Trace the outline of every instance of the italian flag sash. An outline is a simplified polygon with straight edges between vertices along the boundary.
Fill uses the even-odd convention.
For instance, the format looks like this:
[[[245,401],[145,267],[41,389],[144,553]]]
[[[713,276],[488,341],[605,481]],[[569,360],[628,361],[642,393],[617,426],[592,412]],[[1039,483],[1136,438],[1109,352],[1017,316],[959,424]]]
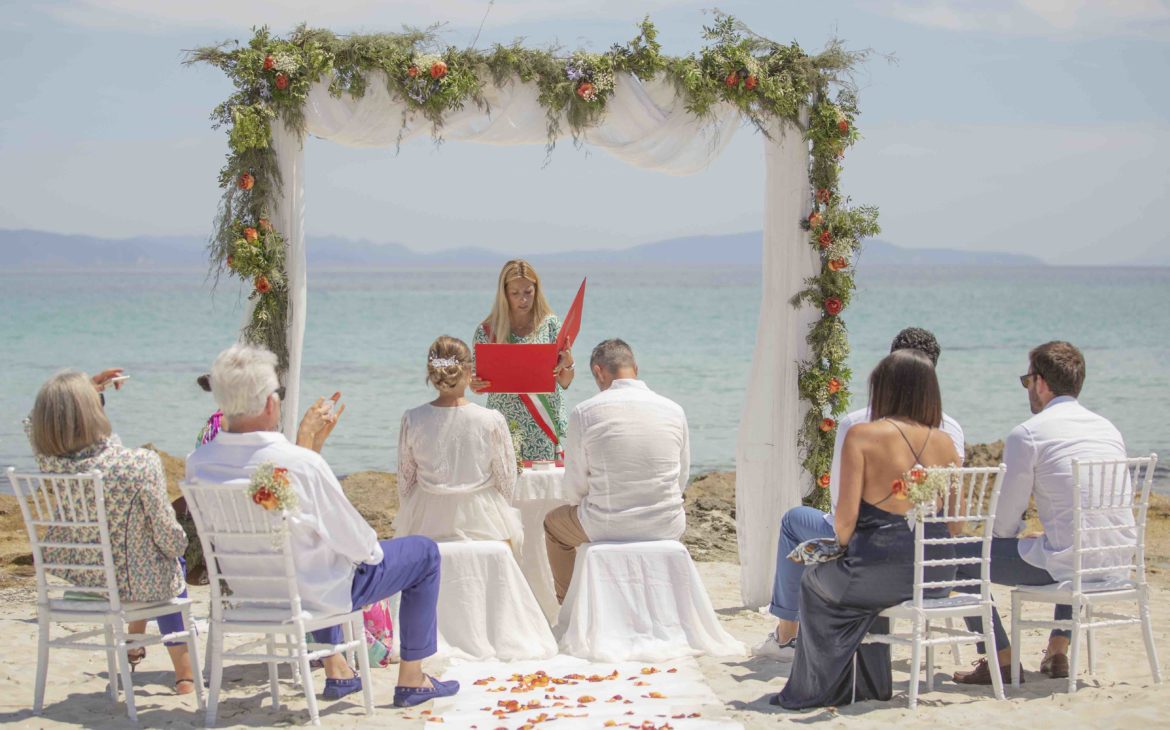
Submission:
[[[547,394],[517,394],[519,399],[542,432],[548,437],[555,447],[555,452],[559,457],[563,452],[551,402]],[[485,323],[484,327],[485,333],[490,340],[492,337],[491,328]]]

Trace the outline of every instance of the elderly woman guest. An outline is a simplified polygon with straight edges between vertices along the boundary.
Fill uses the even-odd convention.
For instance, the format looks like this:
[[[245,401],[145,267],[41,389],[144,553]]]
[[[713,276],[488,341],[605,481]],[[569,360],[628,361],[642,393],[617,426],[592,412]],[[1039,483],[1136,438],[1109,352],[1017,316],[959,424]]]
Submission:
[[[508,425],[502,414],[469,402],[465,396],[471,369],[471,355],[467,345],[459,339],[441,335],[428,349],[427,380],[439,393],[435,400],[407,411],[402,417],[398,453],[398,486],[400,509],[395,524],[396,535],[422,535],[437,540],[492,540],[509,541],[513,550],[518,552],[523,535],[518,511],[508,505],[517,476],[516,458]]]
[[[65,371],[52,376],[39,390],[28,425],[29,437],[41,472],[68,474],[98,470],[102,471],[113,561],[121,600],[125,602],[152,602],[185,595],[184,576],[179,560],[187,546],[187,537],[170,506],[161,459],[152,450],[123,448],[104,412],[99,390],[120,371],[110,369],[92,379],[79,371]],[[187,644],[167,644],[174,668],[176,693],[183,694],[195,691]],[[61,576],[78,585],[104,586],[104,577],[89,570]],[[160,633],[167,634],[184,630],[181,614],[177,613],[157,618]],[[130,651],[130,661],[136,665],[145,655],[145,647]],[[130,623],[128,629],[133,635],[145,631],[144,621]],[[47,549],[46,557],[51,563],[53,549]]]
[[[538,275],[529,263],[519,259],[508,261],[500,272],[496,297],[490,314],[476,329],[473,340],[474,344],[491,343],[538,344],[555,343],[562,324],[547,302]],[[516,424],[522,436],[521,458],[527,460],[553,460],[561,450],[560,441],[566,431],[566,420],[562,392],[574,381],[574,363],[570,348],[560,352],[554,371],[556,381],[553,393],[524,395],[492,393],[488,395],[487,407],[501,412],[506,420]],[[490,382],[473,377],[470,384],[472,390],[480,392],[490,386]]]
[[[880,362],[869,378],[871,423],[855,424],[846,435],[842,452],[841,485],[835,519],[836,539],[846,549],[843,557],[808,568],[802,578],[799,609],[802,621],[792,670],[785,688],[771,702],[789,709],[850,704],[854,680],[853,657],[857,653],[856,700],[889,699],[892,694],[888,645],[860,645],[870,629],[884,630],[886,622],[877,618],[880,611],[912,597],[913,587],[914,536],[903,517],[914,504],[895,493],[894,485],[914,466],[947,466],[960,461],[952,440],[938,431],[942,421],[942,401],[933,362],[919,350],[904,349],[893,352]],[[928,569],[926,581],[942,580],[954,574],[953,567]],[[928,559],[954,558],[951,546],[936,546],[926,554]],[[936,523],[927,526],[927,538],[947,537],[947,529]]]

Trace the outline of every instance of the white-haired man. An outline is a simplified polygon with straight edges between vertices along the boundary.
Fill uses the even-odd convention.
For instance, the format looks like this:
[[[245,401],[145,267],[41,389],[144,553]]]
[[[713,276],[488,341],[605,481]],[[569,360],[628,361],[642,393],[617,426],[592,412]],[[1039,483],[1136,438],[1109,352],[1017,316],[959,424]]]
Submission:
[[[301,598],[307,609],[340,613],[368,605],[400,592],[401,665],[393,704],[403,707],[454,694],[460,689],[457,681],[441,682],[422,673],[421,661],[437,651],[436,603],[439,589],[440,559],[436,544],[426,537],[413,536],[379,542],[376,535],[346,497],[326,461],[316,451],[289,442],[279,430],[282,391],[276,373],[276,356],[267,350],[249,345],[235,345],[218,355],[209,374],[212,393],[227,423],[214,440],[197,448],[187,459],[187,478],[218,483],[246,481],[260,464],[268,462],[287,469],[299,499],[298,513],[292,517],[291,537]],[[361,681],[340,654],[324,659],[326,675],[325,698],[334,699],[361,690]],[[318,449],[336,422],[321,399],[307,413],[297,440]],[[340,627],[315,632],[316,641],[340,644]]]

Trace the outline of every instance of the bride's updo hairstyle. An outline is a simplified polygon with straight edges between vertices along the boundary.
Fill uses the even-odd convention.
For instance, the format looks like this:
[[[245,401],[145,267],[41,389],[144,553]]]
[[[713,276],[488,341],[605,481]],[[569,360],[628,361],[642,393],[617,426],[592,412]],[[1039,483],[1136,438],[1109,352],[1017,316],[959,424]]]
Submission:
[[[456,386],[472,362],[469,347],[460,339],[444,335],[436,339],[428,351],[427,374],[427,382],[439,390],[448,390]]]

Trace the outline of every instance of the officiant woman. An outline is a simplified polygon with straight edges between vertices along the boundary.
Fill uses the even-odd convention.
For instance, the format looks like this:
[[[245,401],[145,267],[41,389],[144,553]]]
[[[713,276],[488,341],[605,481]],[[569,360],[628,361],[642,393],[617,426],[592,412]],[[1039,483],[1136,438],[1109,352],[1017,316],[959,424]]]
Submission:
[[[556,342],[562,323],[548,304],[538,274],[527,261],[516,259],[507,262],[500,272],[495,300],[489,315],[475,330],[473,343],[547,344]],[[572,352],[568,347],[560,352],[554,371],[555,381],[553,393],[528,395],[489,393],[487,404],[489,408],[500,411],[521,435],[520,458],[524,460],[555,460],[562,451],[560,444],[566,429],[566,417],[562,392],[572,383],[575,373]],[[480,393],[491,384],[475,376],[470,382],[472,390]]]

